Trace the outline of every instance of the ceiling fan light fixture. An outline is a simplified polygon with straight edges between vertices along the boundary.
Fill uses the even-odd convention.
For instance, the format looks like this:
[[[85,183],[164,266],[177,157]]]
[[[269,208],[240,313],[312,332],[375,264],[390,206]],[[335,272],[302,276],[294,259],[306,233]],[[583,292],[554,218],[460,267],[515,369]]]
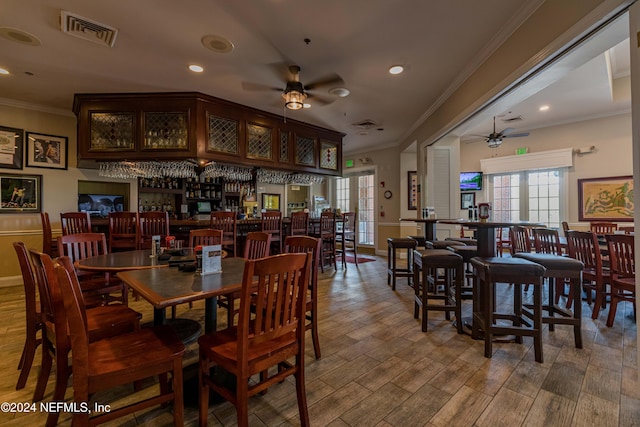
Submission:
[[[304,108],[304,101],[307,97],[306,93],[295,90],[291,90],[283,93],[283,97],[285,101],[285,105],[288,109],[297,110]]]
[[[490,138],[487,140],[489,148],[496,148],[500,147],[502,143],[502,139],[498,138]]]

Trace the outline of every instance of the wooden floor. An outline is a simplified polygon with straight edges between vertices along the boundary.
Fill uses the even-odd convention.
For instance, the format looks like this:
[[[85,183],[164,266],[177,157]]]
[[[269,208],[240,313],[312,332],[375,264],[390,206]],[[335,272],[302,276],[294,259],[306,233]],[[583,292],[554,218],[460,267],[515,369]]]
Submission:
[[[557,326],[555,332],[544,332],[544,364],[534,362],[531,338],[521,345],[512,343],[495,344],[493,359],[483,358],[483,343],[459,334],[441,312],[429,315],[429,333],[420,332],[419,321],[413,319],[413,291],[402,278],[395,293],[386,285],[386,258],[380,258],[376,261],[320,274],[320,333],[322,359],[314,360],[311,341],[307,339],[306,382],[311,424],[315,426],[581,426],[640,426],[640,384],[637,373],[637,329],[631,317],[631,304],[621,304],[614,327],[605,327],[607,309],[596,322],[590,319],[591,310],[584,302],[583,349],[574,349],[571,327]],[[17,366],[23,341],[22,291],[18,288],[0,289],[0,368],[3,377],[0,381],[0,402],[30,402],[39,366],[34,366],[26,388],[16,392]],[[266,395],[252,398],[250,402],[250,424],[254,426],[299,425],[294,384],[289,380],[270,388]],[[147,410],[109,425],[172,425],[171,407]],[[234,406],[225,402],[210,405],[209,425],[234,425],[236,421]],[[4,426],[43,426],[46,414],[0,414],[0,424]],[[133,388],[127,386],[112,393],[95,395],[92,401],[115,405],[125,402]],[[197,409],[192,392],[185,405],[186,425],[197,425]],[[201,320],[204,306],[196,305],[191,311],[186,304],[178,308],[179,315]],[[151,320],[151,309],[145,301],[134,301],[130,304]],[[196,361],[195,346],[190,346],[186,364]],[[44,398],[50,400],[53,387],[53,375]],[[156,384],[148,384],[138,395],[155,390]],[[69,425],[69,414],[62,414],[60,425]],[[464,301],[464,311],[470,313],[470,301]],[[67,399],[71,399],[72,389],[67,388]],[[227,318],[221,311],[219,319]]]

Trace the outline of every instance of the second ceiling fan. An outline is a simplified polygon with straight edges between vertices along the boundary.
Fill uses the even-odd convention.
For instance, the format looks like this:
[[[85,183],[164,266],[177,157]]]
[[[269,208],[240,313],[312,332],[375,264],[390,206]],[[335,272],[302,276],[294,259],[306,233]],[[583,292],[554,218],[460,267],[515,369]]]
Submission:
[[[500,132],[496,132],[495,115],[493,118],[493,131],[488,135],[476,135],[485,138],[487,143],[490,148],[495,148],[499,147],[502,143],[504,138],[524,137],[529,135],[529,132],[513,133],[516,130],[513,128],[506,128]]]

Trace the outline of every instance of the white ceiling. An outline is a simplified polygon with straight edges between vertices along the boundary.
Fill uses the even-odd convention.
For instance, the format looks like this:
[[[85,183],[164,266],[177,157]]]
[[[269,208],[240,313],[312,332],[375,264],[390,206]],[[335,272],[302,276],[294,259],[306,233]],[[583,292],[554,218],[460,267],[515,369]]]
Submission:
[[[332,103],[324,106],[310,98],[311,109],[285,112],[288,117],[344,132],[345,153],[395,146],[415,128],[427,111],[432,110],[441,97],[465,77],[538,6],[542,0],[463,0],[447,1],[401,0],[325,0],[321,1],[297,0],[123,0],[101,1],[71,0],[1,0],[0,5],[0,36],[4,26],[34,35],[42,43],[35,47],[0,37],[0,67],[8,69],[12,74],[0,77],[0,99],[71,111],[73,93],[176,91],[197,91],[281,115],[284,110],[279,92],[265,89],[286,86],[280,71],[284,65],[300,65],[303,85],[337,73],[351,93],[347,98],[332,97],[327,87],[313,93]],[[532,119],[540,101],[553,104],[545,119],[557,122],[575,119],[575,115],[603,115],[603,108],[629,108],[624,102],[605,102],[608,83],[583,80],[605,72],[603,61],[595,60],[577,71],[580,78],[570,78],[571,98],[556,101],[541,95],[521,102],[549,83],[528,86],[517,95],[498,103],[455,131],[460,135],[489,132],[491,116],[511,112],[525,117],[527,121],[511,127],[533,129],[543,123]],[[60,29],[60,13],[64,10],[118,29],[114,47],[107,47],[65,34]],[[228,38],[236,48],[226,55],[206,49],[201,42],[202,36],[214,34]],[[403,64],[407,70],[397,77],[386,71],[393,64]],[[192,62],[206,68],[203,74],[194,74],[186,69]],[[368,130],[352,124],[367,120],[376,124]],[[559,88],[550,88],[553,94],[560,95]],[[562,73],[548,74],[558,78]]]

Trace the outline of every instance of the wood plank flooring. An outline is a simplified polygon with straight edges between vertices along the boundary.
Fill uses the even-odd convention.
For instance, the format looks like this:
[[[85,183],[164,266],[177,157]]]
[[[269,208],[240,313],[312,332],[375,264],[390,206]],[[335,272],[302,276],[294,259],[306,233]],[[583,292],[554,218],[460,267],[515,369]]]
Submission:
[[[555,332],[544,331],[544,364],[535,363],[531,339],[525,338],[524,344],[496,343],[492,360],[483,357],[483,343],[458,333],[442,313],[429,313],[428,333],[421,332],[419,320],[413,319],[413,290],[401,278],[395,292],[386,284],[386,258],[380,257],[374,262],[327,270],[320,274],[319,303],[320,335],[322,358],[315,361],[311,340],[306,341],[306,383],[311,425],[316,426],[537,426],[640,426],[640,382],[638,378],[636,329],[630,304],[620,304],[614,327],[605,327],[607,309],[594,321],[590,319],[591,309],[584,303],[583,335],[584,349],[574,349],[572,327],[557,325]],[[40,349],[25,389],[16,392],[17,368],[24,337],[22,288],[0,288],[0,370],[0,402],[30,402],[39,366]],[[299,425],[294,383],[289,379],[250,401],[250,426],[278,426]],[[108,424],[115,426],[165,426],[173,424],[169,407],[150,409]],[[0,424],[4,426],[43,426],[46,414],[36,412],[28,414],[0,413]],[[210,404],[209,425],[236,425],[235,409],[227,402]],[[122,387],[112,392],[96,394],[91,401],[115,405],[126,403],[133,393],[132,387]],[[185,408],[186,426],[198,425],[194,391],[184,390],[188,396]],[[190,310],[186,304],[178,307],[179,316],[201,320],[205,311],[202,302]],[[131,305],[144,314],[144,321],[152,318],[152,308],[144,301],[131,301]],[[197,345],[190,345],[185,365],[197,361]],[[154,391],[157,385],[149,381],[136,396]],[[52,374],[44,400],[51,400],[54,378]],[[70,425],[70,414],[61,414],[60,425]],[[464,313],[470,314],[470,301],[464,301]],[[69,387],[65,398],[71,399],[73,389]],[[218,319],[227,319],[222,310]]]

